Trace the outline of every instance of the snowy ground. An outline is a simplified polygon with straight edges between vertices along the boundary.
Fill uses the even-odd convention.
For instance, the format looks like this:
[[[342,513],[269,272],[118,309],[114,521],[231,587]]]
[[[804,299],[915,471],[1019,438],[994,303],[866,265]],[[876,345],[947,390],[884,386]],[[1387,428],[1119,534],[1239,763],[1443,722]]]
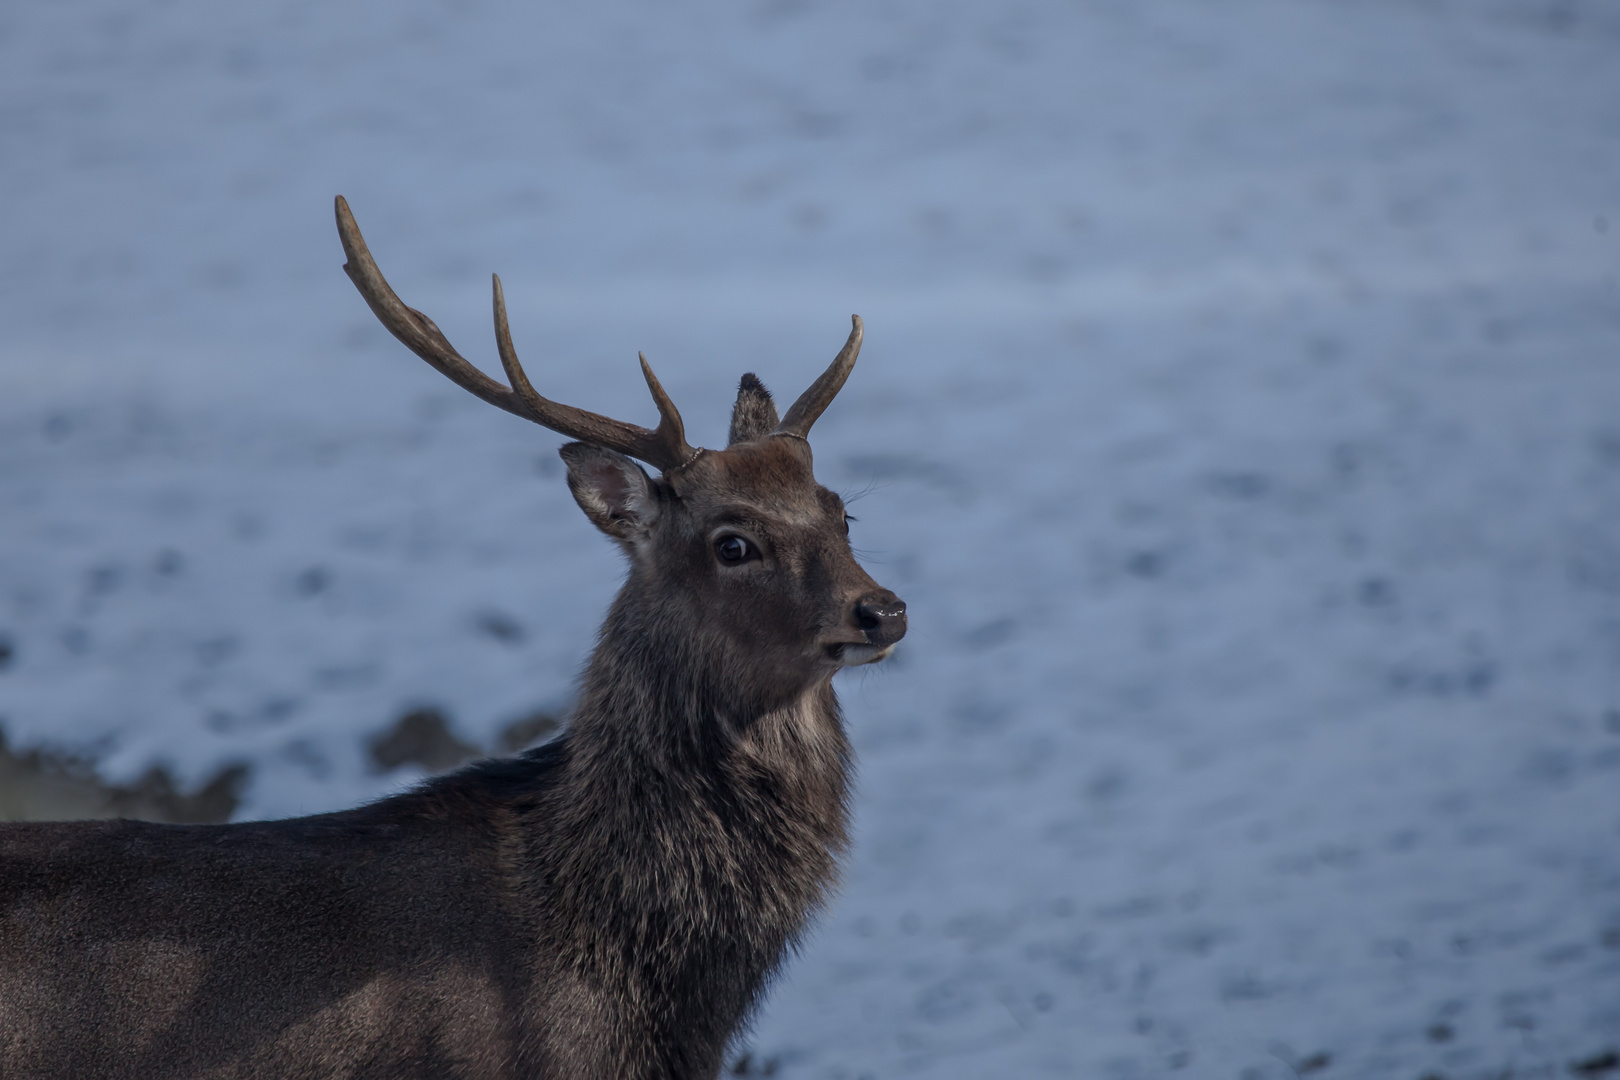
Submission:
[[[92,752],[112,782],[161,762],[194,787],[235,762],[252,767],[240,816],[327,810],[393,790],[418,774],[371,772],[363,744],[411,706],[444,708],[463,740],[489,746],[512,719],[563,705],[619,568],[565,492],[550,436],[465,396],[385,336],[342,274],[329,200],[345,193],[393,283],[471,356],[493,365],[486,272],[502,272],[519,347],[541,387],[566,401],[649,423],[634,352],[647,349],[699,441],[717,442],[741,370],[794,395],[840,345],[852,310],[869,325],[860,369],[815,433],[822,480],[853,493],[868,567],[910,603],[913,631],[893,663],[842,685],[862,765],[858,843],[843,897],[773,994],[751,1037],[745,1071],[792,1077],[1524,1077],[1616,1074],[1620,1037],[1620,13],[1574,2],[836,3],[551,6],[510,3],[12,4],[0,11],[0,722],[12,745]]]

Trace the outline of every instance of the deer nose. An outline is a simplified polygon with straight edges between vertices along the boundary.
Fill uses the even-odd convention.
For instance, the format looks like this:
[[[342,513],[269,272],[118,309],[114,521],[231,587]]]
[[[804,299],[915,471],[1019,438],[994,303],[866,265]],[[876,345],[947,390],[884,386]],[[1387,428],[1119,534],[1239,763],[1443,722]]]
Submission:
[[[906,604],[891,592],[885,590],[865,596],[856,602],[855,613],[857,624],[865,634],[870,644],[884,646],[896,643],[905,635],[907,628]]]

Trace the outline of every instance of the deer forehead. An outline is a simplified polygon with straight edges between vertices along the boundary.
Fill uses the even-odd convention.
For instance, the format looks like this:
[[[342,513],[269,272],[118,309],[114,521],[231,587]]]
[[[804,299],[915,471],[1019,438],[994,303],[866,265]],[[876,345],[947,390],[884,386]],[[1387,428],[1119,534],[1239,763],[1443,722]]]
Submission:
[[[772,437],[706,453],[671,479],[677,494],[697,518],[730,514],[745,508],[755,515],[790,528],[822,527],[842,520],[842,504],[838,497],[815,481],[807,445],[794,440]]]

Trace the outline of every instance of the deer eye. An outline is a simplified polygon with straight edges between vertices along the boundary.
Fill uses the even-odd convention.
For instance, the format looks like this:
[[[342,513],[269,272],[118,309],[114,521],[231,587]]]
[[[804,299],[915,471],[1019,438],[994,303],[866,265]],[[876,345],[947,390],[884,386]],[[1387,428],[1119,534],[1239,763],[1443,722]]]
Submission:
[[[844,514],[844,528],[846,536],[848,536],[850,532],[850,524],[857,520],[854,516],[847,513]]]
[[[748,541],[734,534],[721,537],[715,541],[715,555],[721,563],[727,565],[739,565],[757,556],[757,551]]]

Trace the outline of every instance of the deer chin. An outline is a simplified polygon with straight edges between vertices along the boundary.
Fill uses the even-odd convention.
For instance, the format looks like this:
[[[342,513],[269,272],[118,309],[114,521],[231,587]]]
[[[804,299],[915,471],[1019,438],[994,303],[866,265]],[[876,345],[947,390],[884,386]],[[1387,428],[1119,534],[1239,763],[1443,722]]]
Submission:
[[[895,645],[891,644],[881,646],[849,643],[828,646],[829,656],[841,667],[859,666],[878,662],[884,660],[893,652]]]

